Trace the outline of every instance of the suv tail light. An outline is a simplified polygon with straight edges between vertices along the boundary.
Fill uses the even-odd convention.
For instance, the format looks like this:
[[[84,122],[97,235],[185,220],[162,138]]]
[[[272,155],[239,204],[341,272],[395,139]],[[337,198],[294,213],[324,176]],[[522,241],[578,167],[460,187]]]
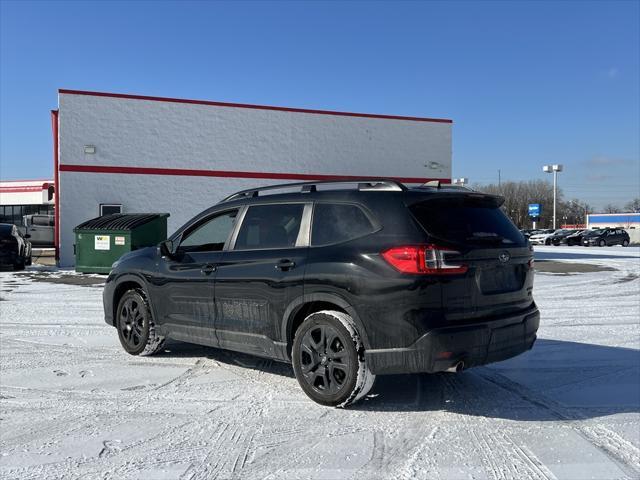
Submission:
[[[386,261],[400,272],[414,274],[426,274],[439,275],[460,274],[465,273],[468,269],[467,265],[448,262],[447,257],[451,255],[460,255],[460,252],[434,245],[419,245],[415,246],[405,246],[393,247],[381,253]]]

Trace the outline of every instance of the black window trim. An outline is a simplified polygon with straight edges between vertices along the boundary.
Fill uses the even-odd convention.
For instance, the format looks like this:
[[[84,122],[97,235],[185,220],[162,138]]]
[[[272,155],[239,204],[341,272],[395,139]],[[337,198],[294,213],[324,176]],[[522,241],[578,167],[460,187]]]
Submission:
[[[265,202],[245,204],[240,212],[233,232],[228,245],[228,251],[241,252],[263,251],[304,248],[309,247],[310,243],[311,216],[312,208],[312,202],[303,200],[299,201],[283,201]],[[246,214],[251,207],[266,206],[272,206],[275,205],[303,205],[303,210],[297,239],[295,245],[291,247],[274,247],[262,248],[240,249],[236,250],[235,247],[240,230],[245,218]]]
[[[188,252],[189,254],[202,253],[207,253],[225,251],[228,249],[230,241],[233,236],[238,224],[238,220],[244,207],[242,206],[236,206],[207,213],[197,218],[174,237],[171,237],[173,241],[177,241],[178,245],[177,251],[179,250],[184,237],[192,232],[200,226],[216,217],[226,214],[233,211],[236,211],[236,221],[228,236],[222,249],[223,250],[201,250],[192,252]]]
[[[309,246],[313,248],[321,248],[329,246],[338,245],[353,241],[381,231],[384,227],[382,225],[369,209],[364,205],[360,203],[352,201],[334,200],[319,200],[313,202],[313,212],[310,221]],[[370,222],[373,228],[370,232],[350,238],[345,240],[318,245],[312,245],[313,225],[313,217],[315,213],[315,208],[317,204],[342,205],[350,205],[359,208],[364,214]]]

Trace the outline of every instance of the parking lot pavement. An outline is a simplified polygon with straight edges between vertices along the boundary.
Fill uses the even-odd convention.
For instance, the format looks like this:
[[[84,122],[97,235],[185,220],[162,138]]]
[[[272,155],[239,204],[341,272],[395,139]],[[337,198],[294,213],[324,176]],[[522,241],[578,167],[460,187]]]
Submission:
[[[72,272],[41,269],[0,273],[0,478],[180,478],[341,479],[358,478],[599,479],[640,478],[640,248],[535,247],[537,271],[534,294],[542,315],[539,339],[532,351],[507,361],[454,374],[379,377],[369,397],[348,410],[332,409],[313,404],[299,389],[289,365],[203,347],[172,343],[162,354],[148,358],[130,357],[121,350],[115,330],[102,322],[101,276],[82,277]],[[566,263],[564,271],[546,271],[540,266]],[[593,265],[591,272],[574,265]]]

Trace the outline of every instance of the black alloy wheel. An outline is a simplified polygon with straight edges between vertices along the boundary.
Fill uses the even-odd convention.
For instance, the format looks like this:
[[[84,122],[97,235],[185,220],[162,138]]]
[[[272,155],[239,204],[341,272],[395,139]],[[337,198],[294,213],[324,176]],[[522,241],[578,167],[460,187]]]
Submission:
[[[351,361],[345,347],[346,341],[332,325],[320,324],[306,331],[302,339],[299,361],[304,378],[311,387],[319,393],[324,395],[328,394],[335,395],[343,389],[352,369]]]
[[[364,397],[372,387],[375,377],[369,370],[364,359],[364,352],[361,341],[351,317],[341,312],[327,310],[314,313],[308,316],[296,332],[292,348],[292,361],[295,375],[302,389],[311,399],[320,404],[328,406],[346,406]]]
[[[143,350],[147,342],[148,334],[148,318],[146,306],[141,296],[137,292],[128,291],[122,298],[118,307],[118,333],[123,347],[128,353],[137,354]]]

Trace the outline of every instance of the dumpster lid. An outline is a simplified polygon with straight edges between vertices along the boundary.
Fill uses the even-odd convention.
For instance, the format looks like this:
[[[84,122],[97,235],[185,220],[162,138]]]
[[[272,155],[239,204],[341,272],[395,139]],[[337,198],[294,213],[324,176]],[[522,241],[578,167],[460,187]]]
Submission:
[[[157,219],[170,216],[170,213],[139,213],[137,214],[109,214],[86,221],[75,227],[74,231],[81,230],[92,230],[96,229],[109,230],[131,230]]]

